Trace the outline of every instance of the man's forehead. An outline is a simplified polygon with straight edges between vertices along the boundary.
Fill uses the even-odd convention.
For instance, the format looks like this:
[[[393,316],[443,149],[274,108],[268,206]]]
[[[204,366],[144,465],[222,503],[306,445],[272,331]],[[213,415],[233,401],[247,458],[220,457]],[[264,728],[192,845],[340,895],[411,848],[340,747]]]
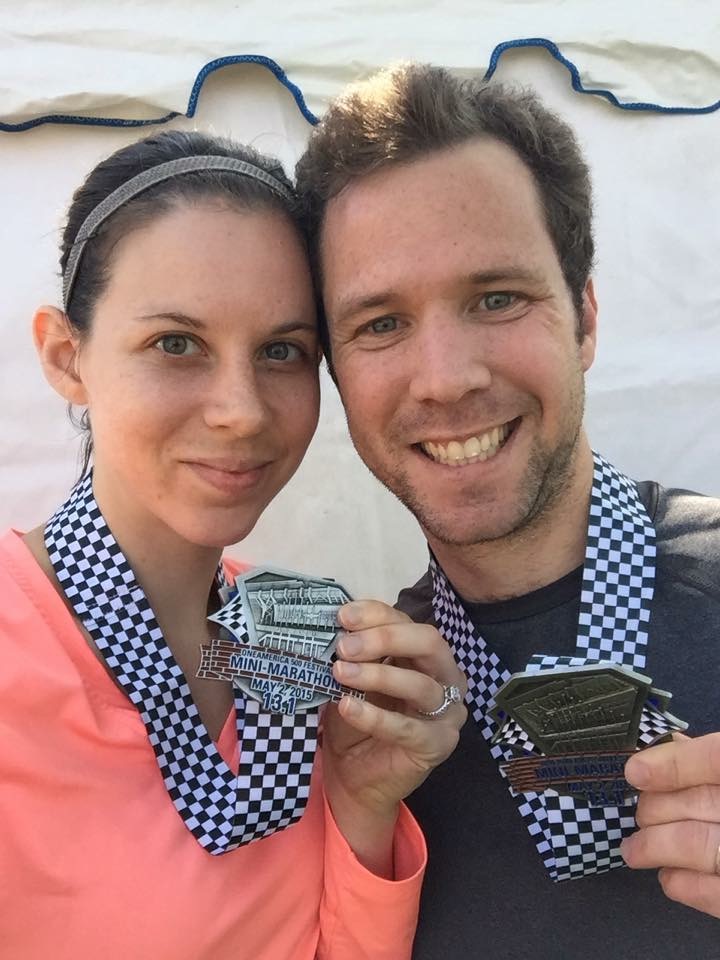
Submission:
[[[479,230],[493,230],[501,243],[500,226],[522,232],[526,225],[533,230],[545,225],[538,194],[531,172],[510,148],[494,140],[486,139],[430,154],[415,160],[388,166],[350,182],[327,206],[321,234],[320,252],[323,263],[329,258],[335,260],[347,250],[349,256],[369,244],[381,244],[386,248],[393,243],[404,246],[414,241],[421,242],[424,233],[453,243],[461,242],[463,230],[471,235]]]
[[[538,274],[554,252],[531,174],[509,148],[492,141],[441,152],[413,162],[384,169],[353,182],[328,205],[320,250],[325,294],[331,298],[334,318],[341,300],[343,314],[355,306],[380,306],[408,283],[449,279],[453,283],[531,279],[530,274]],[[478,150],[484,150],[478,163]]]
[[[353,179],[328,203],[327,212],[369,202],[374,197],[395,198],[399,203],[403,196],[417,190],[424,191],[429,184],[434,184],[434,190],[427,195],[430,200],[434,194],[462,190],[470,183],[480,180],[501,190],[506,187],[534,189],[534,184],[531,172],[519,155],[509,146],[493,138],[483,137],[446,148],[433,150],[406,161],[389,163]]]

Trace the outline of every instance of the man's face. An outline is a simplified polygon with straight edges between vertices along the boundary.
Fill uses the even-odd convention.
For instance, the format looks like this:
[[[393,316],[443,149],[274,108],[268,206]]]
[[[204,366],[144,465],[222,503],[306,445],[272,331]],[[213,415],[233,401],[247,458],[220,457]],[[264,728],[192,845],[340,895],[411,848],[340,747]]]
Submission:
[[[323,288],[336,374],[353,441],[364,462],[414,513],[430,539],[461,546],[501,538],[520,530],[557,503],[572,474],[583,417],[583,376],[595,356],[595,304],[591,285],[586,289],[582,341],[577,338],[578,319],[545,223],[537,191],[529,171],[511,149],[493,140],[478,140],[379,172],[350,184],[328,207],[322,237]]]

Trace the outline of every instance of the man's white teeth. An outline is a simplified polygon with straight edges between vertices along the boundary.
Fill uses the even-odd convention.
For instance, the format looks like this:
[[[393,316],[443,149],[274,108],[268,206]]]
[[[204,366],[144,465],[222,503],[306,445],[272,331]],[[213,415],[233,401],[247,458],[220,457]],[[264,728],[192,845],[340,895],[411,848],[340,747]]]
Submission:
[[[478,436],[472,436],[464,441],[452,440],[445,444],[427,442],[420,444],[426,454],[436,461],[451,466],[460,466],[489,459],[497,453],[504,443],[510,432],[510,424],[506,423]]]

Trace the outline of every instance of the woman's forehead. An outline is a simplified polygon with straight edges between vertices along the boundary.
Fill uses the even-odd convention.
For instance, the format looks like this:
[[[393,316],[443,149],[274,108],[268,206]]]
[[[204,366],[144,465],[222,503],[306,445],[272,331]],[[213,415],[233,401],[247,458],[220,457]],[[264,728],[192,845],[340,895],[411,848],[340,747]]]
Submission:
[[[107,287],[98,308],[122,306],[125,313],[143,316],[174,312],[197,318],[241,310],[248,315],[267,313],[273,320],[289,321],[293,316],[304,317],[315,309],[307,257],[303,243],[289,217],[274,209],[239,210],[214,203],[192,203],[169,211],[122,238],[114,253]]]

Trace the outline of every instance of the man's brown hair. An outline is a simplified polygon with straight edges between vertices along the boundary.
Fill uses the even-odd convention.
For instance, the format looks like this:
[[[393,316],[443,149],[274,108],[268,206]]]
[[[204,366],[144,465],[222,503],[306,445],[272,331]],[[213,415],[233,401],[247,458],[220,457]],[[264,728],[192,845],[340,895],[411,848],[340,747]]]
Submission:
[[[296,167],[297,186],[309,233],[311,253],[317,279],[321,278],[320,241],[327,204],[353,181],[387,166],[410,162],[474,139],[491,138],[510,146],[530,170],[540,197],[548,229],[579,318],[582,314],[583,291],[593,263],[592,204],[589,171],[571,127],[544,106],[535,94],[478,79],[461,79],[443,68],[422,64],[404,64],[384,71],[350,89],[335,100],[311,135],[309,145]],[[324,316],[321,309],[321,337],[329,361],[329,339]]]

